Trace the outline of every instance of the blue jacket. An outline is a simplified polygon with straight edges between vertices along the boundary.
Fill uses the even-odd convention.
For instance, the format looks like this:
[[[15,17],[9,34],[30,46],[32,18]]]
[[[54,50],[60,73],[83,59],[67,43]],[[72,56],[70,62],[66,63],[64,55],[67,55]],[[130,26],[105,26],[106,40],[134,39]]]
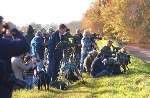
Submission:
[[[95,42],[92,38],[88,37],[84,37],[81,39],[82,49],[81,47],[81,52],[89,52],[93,50],[93,45]]]
[[[39,56],[40,59],[44,59],[44,42],[43,38],[39,36],[35,36],[31,41],[31,51],[32,55],[37,56],[35,57]]]

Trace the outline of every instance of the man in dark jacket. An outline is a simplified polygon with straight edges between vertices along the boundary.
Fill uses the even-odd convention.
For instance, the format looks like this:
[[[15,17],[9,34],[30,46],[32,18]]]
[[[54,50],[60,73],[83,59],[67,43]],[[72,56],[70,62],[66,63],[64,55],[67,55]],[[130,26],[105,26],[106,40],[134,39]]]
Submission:
[[[25,37],[28,43],[29,44],[30,44],[32,39],[33,39],[34,35],[34,30],[32,26],[30,24],[27,31],[27,35]]]
[[[75,51],[75,56],[76,64],[78,67],[79,69],[80,65],[81,53],[81,49],[82,45],[81,44],[81,40],[83,36],[82,37],[81,31],[82,30],[78,29],[77,28],[76,33],[74,37]]]
[[[108,59],[108,58],[112,57],[112,53],[113,53],[111,49],[113,41],[112,40],[108,40],[108,42],[106,46],[104,46],[101,50],[102,55],[103,53],[104,58]]]
[[[102,59],[101,57],[96,57],[92,63],[91,65],[91,69],[90,74],[91,76],[96,78],[97,77],[103,76],[108,74],[107,69],[106,71],[106,66],[103,64]]]
[[[29,51],[29,46],[26,41],[25,39],[17,29],[14,29],[10,31],[14,32],[13,33],[14,40],[10,40],[2,38],[0,38],[0,48],[1,46],[0,51],[0,97],[3,98],[11,98],[13,87],[13,83],[10,78],[13,74],[13,72],[11,66],[11,57],[15,56],[19,56],[21,54],[25,53]],[[3,27],[3,18],[0,18],[0,32],[2,31]]]
[[[49,60],[48,73],[51,78],[51,81],[53,81],[57,80],[59,70],[60,66],[60,61],[62,58],[63,53],[61,49],[56,48],[59,42],[64,40],[64,37],[63,36],[66,31],[67,27],[63,24],[62,23],[59,27],[59,30],[53,33],[49,40],[48,45],[49,56]]]

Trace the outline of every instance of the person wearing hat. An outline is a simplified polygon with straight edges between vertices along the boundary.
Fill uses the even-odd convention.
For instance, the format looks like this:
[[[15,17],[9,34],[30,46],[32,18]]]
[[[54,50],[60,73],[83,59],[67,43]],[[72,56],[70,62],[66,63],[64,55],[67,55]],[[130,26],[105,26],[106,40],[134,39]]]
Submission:
[[[104,58],[106,58],[106,59],[110,57],[112,57],[112,50],[111,49],[113,42],[112,40],[108,40],[106,47],[105,45],[101,50],[102,55],[103,53]]]
[[[0,51],[0,97],[3,98],[11,98],[13,89],[13,85],[15,84],[15,81],[12,81],[15,79],[14,74],[12,70],[11,63],[11,57],[18,56],[25,53],[29,51],[29,47],[30,48],[22,34],[18,31],[13,34],[12,34],[14,39],[12,40],[8,40],[4,38],[0,37],[0,48],[1,46]],[[3,18],[4,17],[0,16],[0,34],[1,34],[3,27]],[[17,28],[13,28],[12,25],[10,25],[8,26],[12,29],[10,30],[14,30]]]

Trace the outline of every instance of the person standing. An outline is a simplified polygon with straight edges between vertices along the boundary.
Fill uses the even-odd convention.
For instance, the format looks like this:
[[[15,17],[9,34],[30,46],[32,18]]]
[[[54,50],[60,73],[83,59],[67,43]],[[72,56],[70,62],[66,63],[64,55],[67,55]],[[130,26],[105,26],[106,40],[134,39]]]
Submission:
[[[96,45],[95,40],[92,39],[94,38],[92,38],[89,30],[85,30],[83,34],[83,38],[81,40],[82,47],[81,48],[81,53],[80,66],[80,71],[83,72],[84,70],[84,65],[83,67],[84,60],[87,56],[89,52],[90,52],[95,49]]]
[[[44,49],[45,51],[44,44],[44,39],[42,37],[40,32],[38,32],[34,35],[36,36],[31,40],[31,52],[32,56],[33,56],[39,59],[44,60]]]
[[[60,60],[61,60],[63,55],[63,51],[61,49],[57,49],[56,47],[59,42],[64,40],[64,33],[65,33],[67,28],[66,25],[62,24],[59,25],[59,30],[58,30],[52,34],[52,35],[49,39],[48,44],[49,58],[48,73],[50,77],[52,82],[57,80],[59,70],[60,66]]]
[[[13,70],[12,72],[11,61],[11,57],[18,56],[29,51],[29,47],[30,48],[25,39],[20,32],[16,28],[12,28],[13,26],[12,24],[8,24],[9,28],[9,30],[10,30],[12,34],[14,39],[12,40],[10,40],[0,37],[0,48],[1,46],[0,51],[0,97],[3,98],[11,98],[13,89],[14,81],[12,81],[12,78],[16,78],[14,76]],[[3,18],[4,17],[0,16],[0,33],[2,33],[3,25]],[[11,52],[10,50],[11,48]]]
[[[27,35],[25,37],[28,43],[29,44],[30,44],[32,39],[33,39],[34,35],[34,30],[32,26],[30,24],[27,31]]]
[[[75,51],[75,56],[76,64],[78,68],[80,67],[80,63],[81,53],[81,49],[82,45],[81,44],[81,40],[83,36],[82,37],[81,31],[82,30],[78,29],[77,28],[76,33],[74,37]]]

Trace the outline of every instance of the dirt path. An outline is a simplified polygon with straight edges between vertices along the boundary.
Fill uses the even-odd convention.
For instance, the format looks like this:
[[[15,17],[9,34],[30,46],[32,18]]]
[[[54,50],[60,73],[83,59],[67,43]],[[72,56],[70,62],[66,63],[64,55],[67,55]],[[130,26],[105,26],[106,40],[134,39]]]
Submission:
[[[143,60],[150,62],[150,51],[146,49],[141,48],[133,46],[126,46],[129,52],[129,53],[133,54],[133,55],[138,57],[142,59]]]

